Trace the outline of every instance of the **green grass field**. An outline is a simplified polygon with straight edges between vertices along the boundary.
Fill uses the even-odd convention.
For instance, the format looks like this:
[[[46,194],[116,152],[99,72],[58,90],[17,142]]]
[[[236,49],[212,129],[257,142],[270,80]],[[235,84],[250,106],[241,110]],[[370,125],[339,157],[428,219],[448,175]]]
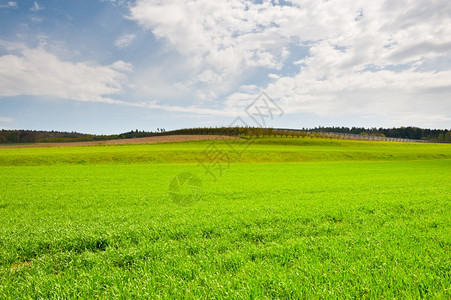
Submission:
[[[257,140],[215,181],[207,176],[197,160],[207,159],[211,142],[191,142],[166,144],[50,148],[0,149],[0,299],[47,298],[295,298],[451,298],[451,145],[278,138]],[[168,184],[175,175],[189,171],[202,180],[203,194],[192,206],[178,206],[168,196]],[[219,141],[213,146],[225,151],[230,149],[229,144]],[[241,149],[238,141],[231,146]]]

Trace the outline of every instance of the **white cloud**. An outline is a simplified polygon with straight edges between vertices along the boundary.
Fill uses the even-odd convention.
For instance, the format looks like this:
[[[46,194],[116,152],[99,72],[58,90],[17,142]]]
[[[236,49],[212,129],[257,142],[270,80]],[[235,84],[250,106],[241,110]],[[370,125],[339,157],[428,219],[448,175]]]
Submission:
[[[14,122],[14,119],[6,117],[0,117],[0,122]]]
[[[260,4],[253,4],[248,1],[187,1],[170,0],[166,1],[137,1],[130,9],[130,18],[149,30],[158,38],[164,40],[182,55],[189,58],[186,63],[192,71],[189,75],[191,79],[184,82],[185,87],[195,86],[206,82],[206,72],[208,72],[208,83],[218,88],[236,80],[236,74],[249,68],[258,67],[280,69],[288,53],[284,46],[289,41],[285,36],[279,35],[273,22],[278,11],[274,11],[274,7],[267,2]]]
[[[155,101],[147,101],[149,102],[144,102],[132,104],[132,106],[169,111],[173,112],[177,112],[194,114],[201,115],[220,116],[224,116],[235,117],[235,112],[214,109],[208,108],[202,108],[194,106],[188,106],[166,105],[160,104]]]
[[[114,6],[129,6],[131,0],[100,0],[103,2],[109,2]]]
[[[135,34],[127,34],[120,36],[115,42],[116,47],[121,48],[123,48],[127,47],[135,40],[136,36]]]
[[[448,99],[451,94],[451,63],[443,71],[431,70],[419,70],[426,60],[451,54],[451,20],[446,12],[451,6],[445,1],[436,1],[425,7],[421,1],[405,1],[400,8],[394,8],[382,2],[372,2],[371,6],[360,2],[362,15],[357,21],[348,20],[341,25],[344,30],[329,35],[323,40],[313,43],[308,56],[303,60],[299,74],[291,77],[283,77],[273,84],[267,85],[267,93],[280,99],[286,110],[312,112],[316,114],[333,116],[351,114],[368,115],[390,118],[392,122],[408,119],[425,124],[434,116],[439,120],[450,120],[451,104]],[[331,2],[329,14],[340,10]]]
[[[25,44],[16,42],[11,42],[3,40],[0,39],[0,47],[5,49],[6,51],[11,52],[17,51],[24,50],[28,47],[25,46]]]
[[[239,88],[227,83],[240,81],[248,69],[259,67],[267,70],[266,75],[273,80],[266,86],[261,86],[274,98],[278,99],[288,112],[312,112],[319,115],[356,114],[363,116],[385,116],[392,119],[413,118],[427,122],[431,117],[443,120],[451,119],[451,80],[451,3],[447,0],[422,1],[418,0],[383,1],[350,0],[334,1],[312,1],[298,0],[286,1],[290,5],[280,5],[271,1],[256,2],[244,0],[212,1],[204,0],[138,0],[130,9],[130,18],[151,32],[156,37],[167,42],[170,47],[186,58],[192,71],[190,78],[182,82],[185,88],[194,86],[198,89],[197,94],[212,96]],[[229,96],[225,103],[225,109],[236,109],[244,99],[252,99],[256,96],[242,90]],[[305,57],[295,55],[304,46],[310,50]],[[283,70],[294,67],[299,70],[288,75]],[[434,66],[438,60],[441,64]]]
[[[18,6],[17,2],[13,1],[10,1],[5,4],[0,4],[0,8],[17,8]]]
[[[39,11],[44,9],[43,7],[38,4],[39,3],[35,1],[33,5],[34,6],[29,9],[32,11]]]
[[[127,78],[125,72],[131,71],[131,65],[121,61],[118,61],[111,65],[102,66],[89,63],[64,61],[42,48],[31,49],[25,48],[21,45],[18,49],[19,54],[11,54],[0,56],[0,98],[22,95],[46,96],[84,101],[88,101],[112,103],[118,103],[121,102],[104,96],[120,93]]]
[[[128,18],[133,20],[159,40],[147,51],[152,52],[147,58],[144,54],[133,76],[134,92],[140,99],[151,98],[170,99],[162,104],[158,102],[142,102],[129,105],[180,112],[229,116],[230,111],[239,111],[263,89],[281,104],[287,113],[306,112],[324,116],[355,115],[393,120],[422,120],[425,124],[434,119],[449,123],[451,110],[450,98],[451,92],[451,3],[447,0],[424,1],[420,0],[377,1],[355,0],[325,1],[287,0],[283,6],[277,1],[226,0],[222,1],[198,0],[107,0],[130,10]],[[31,49],[24,45],[9,43],[0,40],[0,44],[9,54],[0,57],[0,97],[19,95],[44,95],[86,101],[97,101],[127,104],[107,97],[122,92],[132,66],[122,61],[107,65],[62,60],[52,53],[59,53],[43,40],[38,48]],[[126,34],[117,37],[113,44],[120,49],[135,45],[136,34]],[[173,99],[187,99],[184,105],[169,105]],[[10,1],[0,7],[18,7],[17,2]],[[35,1],[32,10],[37,11],[44,8]],[[139,49],[140,56],[146,49]],[[34,22],[41,21],[35,17]]]

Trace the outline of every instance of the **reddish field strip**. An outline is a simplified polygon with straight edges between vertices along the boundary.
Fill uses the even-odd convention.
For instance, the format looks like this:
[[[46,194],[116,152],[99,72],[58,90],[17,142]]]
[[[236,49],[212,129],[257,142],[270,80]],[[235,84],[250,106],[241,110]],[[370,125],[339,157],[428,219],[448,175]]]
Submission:
[[[175,142],[202,140],[229,139],[238,139],[239,137],[230,136],[210,135],[170,135],[168,136],[159,136],[139,138],[126,139],[110,140],[100,141],[78,142],[45,143],[23,144],[6,144],[0,145],[0,148],[23,148],[46,147],[57,147],[80,146],[103,145],[135,144],[150,144],[154,143]]]

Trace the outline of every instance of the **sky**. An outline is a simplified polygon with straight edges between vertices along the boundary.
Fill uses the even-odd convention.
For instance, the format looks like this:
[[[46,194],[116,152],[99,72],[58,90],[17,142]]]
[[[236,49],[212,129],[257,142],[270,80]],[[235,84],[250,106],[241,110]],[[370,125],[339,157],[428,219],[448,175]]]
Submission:
[[[100,134],[110,134],[136,130],[154,131],[158,128],[170,129],[212,126],[228,126],[239,116],[250,126],[256,125],[244,111],[263,91],[284,112],[267,119],[265,126],[278,128],[297,128],[323,126],[395,127],[406,126],[451,129],[451,2],[447,0],[373,0],[270,0],[221,0],[72,0],[10,1],[0,0],[0,128],[69,131]]]

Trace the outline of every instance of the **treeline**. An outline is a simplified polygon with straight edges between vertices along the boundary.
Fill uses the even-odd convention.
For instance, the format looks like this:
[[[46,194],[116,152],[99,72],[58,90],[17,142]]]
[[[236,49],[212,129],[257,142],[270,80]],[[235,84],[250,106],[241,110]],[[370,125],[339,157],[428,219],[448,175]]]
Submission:
[[[157,132],[132,131],[115,135],[100,135],[86,134],[74,132],[45,131],[20,130],[0,130],[0,144],[11,143],[37,143],[60,142],[76,142],[95,141],[108,140],[121,139],[152,136],[161,134],[165,131],[161,130]]]
[[[338,133],[359,134],[364,135],[397,138],[420,140],[425,140],[439,142],[451,142],[451,131],[447,130],[435,129],[424,129],[416,127],[384,128],[374,128],[352,127],[351,128],[345,127],[320,127],[315,128],[311,129],[302,129],[304,130],[314,132],[333,132]]]
[[[147,137],[159,135],[163,134],[165,132],[164,129],[157,129],[157,132],[151,132],[141,131],[137,130],[119,134],[118,137],[120,139],[139,138],[143,137]]]
[[[343,127],[323,127],[296,129],[272,128],[236,127],[217,127],[213,128],[191,128],[175,130],[165,133],[168,134],[191,134],[214,135],[234,135],[246,137],[276,137],[281,136],[285,137],[338,138],[345,138],[363,140],[394,140],[398,139],[437,142],[451,142],[451,131],[447,130],[431,129],[423,129],[415,127],[404,127],[387,129],[383,128]]]
[[[74,132],[45,131],[20,130],[0,130],[0,143],[25,143],[48,142],[67,142],[88,141],[107,140],[111,139],[118,138],[118,135],[99,135],[85,134]]]
[[[342,127],[325,127],[294,129],[272,128],[244,127],[207,127],[203,128],[189,128],[167,131],[159,128],[154,132],[141,131],[137,130],[115,135],[96,135],[73,132],[43,131],[19,130],[0,130],[0,143],[21,143],[52,142],[77,142],[122,139],[146,137],[161,135],[231,135],[251,138],[256,137],[291,137],[303,138],[307,137],[314,138],[332,138],[366,140],[397,140],[402,139],[406,141],[451,142],[451,131],[447,130],[431,129],[423,129],[415,127],[405,127],[386,129],[382,128]]]

